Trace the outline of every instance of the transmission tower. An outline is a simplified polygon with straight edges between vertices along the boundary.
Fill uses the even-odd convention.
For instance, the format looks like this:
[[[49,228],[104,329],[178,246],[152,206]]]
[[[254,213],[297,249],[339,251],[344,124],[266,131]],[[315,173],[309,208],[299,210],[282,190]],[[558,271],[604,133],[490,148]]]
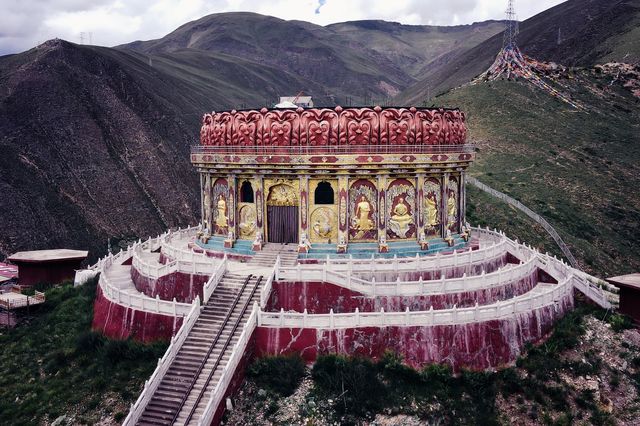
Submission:
[[[515,0],[508,0],[508,6],[506,12],[506,20],[505,29],[503,37],[503,49],[509,49],[517,47],[517,36],[519,32],[519,28],[514,6]]]

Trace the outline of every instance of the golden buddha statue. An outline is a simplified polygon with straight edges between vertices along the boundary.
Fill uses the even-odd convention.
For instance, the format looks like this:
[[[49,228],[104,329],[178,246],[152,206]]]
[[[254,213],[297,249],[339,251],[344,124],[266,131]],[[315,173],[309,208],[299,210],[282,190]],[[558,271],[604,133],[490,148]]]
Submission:
[[[426,225],[429,227],[434,227],[439,224],[438,217],[438,211],[437,207],[436,198],[431,192],[425,199],[424,203],[426,216]]]
[[[354,229],[360,231],[368,231],[374,228],[373,220],[369,219],[369,215],[371,210],[371,205],[366,199],[364,195],[362,195],[357,205],[355,213],[356,218],[357,218],[354,225]]]
[[[447,212],[448,220],[449,224],[453,223],[456,221],[457,211],[457,204],[455,194],[452,190],[451,192],[450,190],[449,195],[447,202]]]
[[[393,210],[393,214],[389,221],[389,227],[398,237],[402,238],[406,238],[406,235],[409,230],[409,226],[413,223],[413,218],[409,213],[409,209],[405,203],[403,197],[401,197],[396,205]]]
[[[228,225],[226,214],[226,203],[222,194],[220,194],[217,204],[217,216],[215,220],[216,226],[221,229],[226,228]]]

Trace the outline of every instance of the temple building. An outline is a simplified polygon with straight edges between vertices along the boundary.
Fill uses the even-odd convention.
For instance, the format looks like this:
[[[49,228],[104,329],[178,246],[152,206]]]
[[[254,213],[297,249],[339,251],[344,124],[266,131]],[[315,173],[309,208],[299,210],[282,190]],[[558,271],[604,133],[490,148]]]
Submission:
[[[255,357],[296,353],[310,363],[328,353],[379,358],[389,351],[399,354],[405,363],[417,369],[436,362],[459,369],[493,369],[514,363],[526,345],[544,341],[556,321],[573,308],[576,291],[607,310],[612,305],[597,279],[498,231],[468,226],[465,216],[465,172],[476,156],[474,146],[466,142],[465,115],[457,109],[391,108],[305,109],[299,107],[205,113],[198,143],[192,148],[191,160],[200,175],[201,223],[141,241],[77,273],[77,281],[99,273],[92,328],[111,338],[172,341],[125,420],[123,425],[217,425],[233,402],[247,366]]]
[[[466,143],[465,115],[457,109],[385,108],[337,108],[333,109],[268,109],[205,114],[200,134],[201,145],[192,150],[191,161],[200,173],[203,227],[200,243],[204,249],[224,244],[228,249],[236,245],[258,251],[265,242],[298,244],[301,252],[312,258],[332,252],[368,256],[373,252],[395,254],[409,253],[413,255],[420,250],[433,252],[450,246],[463,247],[465,238],[465,171],[474,158],[474,147]]]

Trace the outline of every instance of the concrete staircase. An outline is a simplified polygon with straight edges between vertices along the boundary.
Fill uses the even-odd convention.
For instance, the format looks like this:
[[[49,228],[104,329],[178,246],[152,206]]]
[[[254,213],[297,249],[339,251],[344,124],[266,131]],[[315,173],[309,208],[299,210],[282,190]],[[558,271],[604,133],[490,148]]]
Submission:
[[[144,411],[137,424],[141,425],[196,424],[203,413],[211,393],[215,386],[251,313],[253,303],[259,300],[262,277],[226,273],[218,285],[206,305],[204,305],[198,318],[178,352],[176,357]]]
[[[298,258],[298,246],[295,244],[287,244],[267,243],[262,249],[262,250],[256,253],[247,263],[247,265],[272,268],[274,265],[278,256],[280,256],[281,266],[295,266]]]

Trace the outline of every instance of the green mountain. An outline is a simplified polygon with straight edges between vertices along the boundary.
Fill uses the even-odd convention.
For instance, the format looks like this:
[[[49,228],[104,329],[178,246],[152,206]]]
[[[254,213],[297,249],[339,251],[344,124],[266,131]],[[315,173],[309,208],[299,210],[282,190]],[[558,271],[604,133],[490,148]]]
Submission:
[[[560,63],[567,66],[585,66],[613,61],[636,63],[640,60],[640,0],[569,0],[545,11],[521,23],[518,44],[523,53],[539,60]],[[452,52],[441,58],[437,58],[427,64],[422,71],[420,80],[405,90],[395,98],[396,103],[405,104],[418,104],[435,95],[468,82],[489,68],[502,45],[503,40],[501,33],[466,50]]]
[[[482,83],[453,90],[433,100],[439,105],[459,107],[467,113],[470,139],[478,144],[478,159],[469,171],[472,176],[520,201],[544,217],[555,227],[585,270],[601,275],[636,271],[640,269],[640,256],[633,238],[640,230],[640,198],[635,188],[640,187],[640,93],[634,94],[630,83],[640,86],[640,67],[619,77],[617,69],[603,71],[601,67],[589,68],[558,74],[552,84],[588,107],[588,112],[579,112],[547,93],[525,82],[501,81]],[[476,189],[470,188],[468,205],[470,221],[499,229],[550,252],[561,254],[543,229],[518,211]]]
[[[23,53],[0,58],[0,258],[16,250],[58,247],[89,248],[94,256],[104,253],[107,237],[131,238],[157,234],[167,227],[196,223],[199,211],[198,179],[189,162],[189,146],[196,143],[203,111],[270,105],[279,97],[305,91],[320,105],[385,102],[459,106],[468,112],[470,133],[481,149],[474,173],[487,183],[508,192],[542,214],[556,225],[584,264],[596,271],[637,269],[639,255],[627,244],[638,229],[638,199],[626,189],[637,183],[638,100],[631,91],[640,91],[631,67],[623,72],[582,70],[555,76],[553,84],[587,104],[590,114],[580,113],[523,83],[502,82],[466,87],[428,101],[437,90],[456,86],[485,70],[501,47],[500,23],[492,21],[457,27],[410,26],[381,21],[346,22],[325,27],[245,13],[211,15],[184,25],[159,40],[136,42],[114,48],[90,47],[54,40]],[[537,58],[590,67],[595,62],[617,59],[633,62],[638,56],[638,1],[570,0],[522,23],[520,38],[524,51]],[[471,216],[476,222],[490,223],[543,245],[544,235],[527,221],[477,192],[471,191]]]

